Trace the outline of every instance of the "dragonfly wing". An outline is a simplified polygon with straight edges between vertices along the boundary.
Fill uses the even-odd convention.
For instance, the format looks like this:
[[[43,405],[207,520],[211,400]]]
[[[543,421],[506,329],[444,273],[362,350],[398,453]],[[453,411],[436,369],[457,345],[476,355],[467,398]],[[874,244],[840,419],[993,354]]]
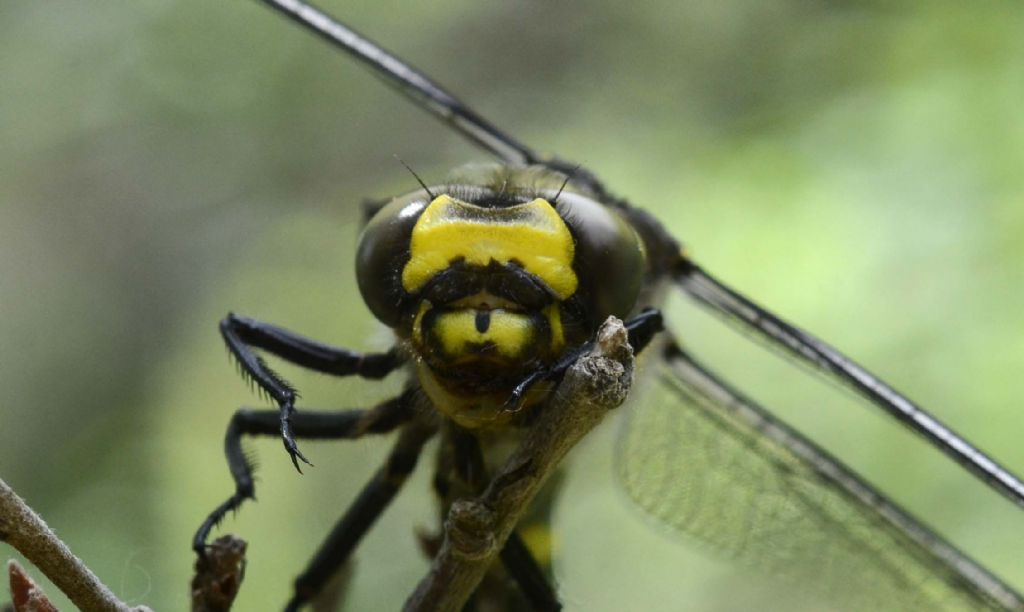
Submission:
[[[648,396],[631,406],[631,423],[620,442],[618,464],[626,490],[643,509],[672,528],[741,563],[808,586],[808,590],[836,601],[845,609],[933,610],[1024,609],[1024,600],[1009,587],[893,503],[833,457],[671,344]]]
[[[530,164],[539,161],[539,156],[531,149],[495,126],[423,73],[364,36],[314,6],[300,0],[261,0],[264,4],[278,11],[369,68],[373,74],[456,131],[471,142],[509,164]]]
[[[751,331],[771,348],[778,350],[851,390],[886,412],[923,437],[954,461],[1019,507],[1024,508],[1024,482],[934,417],[851,359],[815,336],[785,321],[722,283],[691,261],[683,259],[673,274],[675,280],[691,298],[745,331]]]

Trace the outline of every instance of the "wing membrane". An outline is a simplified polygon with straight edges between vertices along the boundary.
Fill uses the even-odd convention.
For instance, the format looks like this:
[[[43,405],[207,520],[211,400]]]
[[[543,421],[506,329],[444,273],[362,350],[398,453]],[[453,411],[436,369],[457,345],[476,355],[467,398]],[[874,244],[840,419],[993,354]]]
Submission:
[[[734,291],[691,262],[685,261],[674,278],[686,292],[704,306],[749,330],[823,374],[847,387],[885,411],[922,436],[956,462],[1018,506],[1024,508],[1024,482],[938,420],[858,364],[813,335],[788,323]]]
[[[793,579],[813,577],[811,589],[840,602],[845,609],[1024,610],[1024,600],[1008,586],[893,503],[833,457],[672,345],[660,370],[654,397],[633,404],[630,425],[622,440],[618,464],[627,491],[641,507],[661,521],[735,561]]]

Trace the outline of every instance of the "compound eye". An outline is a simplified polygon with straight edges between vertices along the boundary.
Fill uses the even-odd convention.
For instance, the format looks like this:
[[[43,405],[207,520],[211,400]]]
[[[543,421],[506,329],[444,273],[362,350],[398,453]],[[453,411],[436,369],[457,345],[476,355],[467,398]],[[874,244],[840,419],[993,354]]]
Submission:
[[[421,214],[430,202],[430,197],[424,189],[394,200],[377,212],[364,229],[360,237],[356,260],[356,272],[359,289],[364,301],[377,319],[390,327],[398,327],[402,320],[404,302],[408,294],[403,289],[401,276],[403,269],[410,258],[410,246],[412,231]]]
[[[572,192],[563,192],[557,200],[556,210],[569,227],[575,240],[575,258],[573,266],[579,278],[578,298],[587,311],[593,324],[599,324],[612,314],[623,319],[634,308],[644,280],[646,269],[646,258],[642,243],[633,228],[613,210],[587,197]]]

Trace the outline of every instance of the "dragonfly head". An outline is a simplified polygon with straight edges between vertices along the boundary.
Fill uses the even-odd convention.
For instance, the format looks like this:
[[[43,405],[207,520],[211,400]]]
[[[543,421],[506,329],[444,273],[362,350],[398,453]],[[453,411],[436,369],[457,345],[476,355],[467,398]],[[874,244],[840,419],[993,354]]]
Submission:
[[[548,176],[549,182],[523,184],[523,173],[537,170],[499,168],[491,180],[481,184],[456,183],[422,189],[393,200],[376,214],[361,235],[357,258],[357,276],[361,293],[373,314],[406,341],[417,358],[421,383],[439,409],[448,412],[451,404],[494,407],[502,404],[512,388],[532,371],[556,362],[566,351],[588,340],[598,325],[610,315],[625,317],[635,305],[646,267],[643,246],[633,229],[613,211],[583,194],[548,184],[562,175]]]

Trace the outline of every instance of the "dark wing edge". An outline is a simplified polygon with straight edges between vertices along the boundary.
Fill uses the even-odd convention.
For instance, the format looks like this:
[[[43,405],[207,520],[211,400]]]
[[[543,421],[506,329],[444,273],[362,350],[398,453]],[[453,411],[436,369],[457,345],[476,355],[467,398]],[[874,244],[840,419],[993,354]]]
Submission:
[[[767,566],[771,573],[783,573],[802,562],[820,590],[843,591],[855,598],[879,598],[902,609],[963,609],[1024,610],[1024,597],[894,503],[834,457],[707,369],[673,343],[666,345],[661,383],[672,396],[654,408],[634,404],[628,435],[634,438],[620,446],[619,463],[627,492],[642,508],[663,522],[746,564]],[[662,414],[645,426],[635,423],[645,409]]]
[[[1019,507],[1024,508],[1024,482],[1019,478],[916,404],[858,364],[815,336],[783,320],[722,283],[691,261],[683,259],[672,273],[675,281],[689,296],[705,307],[748,330],[814,369],[855,392],[925,438],[954,461]]]
[[[260,0],[369,68],[373,74],[443,122],[474,144],[491,153],[506,163],[522,165],[538,163],[541,158],[532,149],[496,127],[438,84],[419,71],[375,43],[309,3],[299,0]]]

